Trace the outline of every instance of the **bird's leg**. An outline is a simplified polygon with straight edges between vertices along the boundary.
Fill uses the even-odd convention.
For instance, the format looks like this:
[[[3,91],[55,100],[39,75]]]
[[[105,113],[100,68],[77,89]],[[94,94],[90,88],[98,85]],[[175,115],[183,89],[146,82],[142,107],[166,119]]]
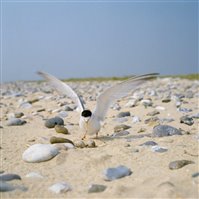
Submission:
[[[96,136],[95,138],[98,139],[98,133],[97,131]]]
[[[86,138],[87,130],[83,135],[84,136],[80,139],[84,140]]]

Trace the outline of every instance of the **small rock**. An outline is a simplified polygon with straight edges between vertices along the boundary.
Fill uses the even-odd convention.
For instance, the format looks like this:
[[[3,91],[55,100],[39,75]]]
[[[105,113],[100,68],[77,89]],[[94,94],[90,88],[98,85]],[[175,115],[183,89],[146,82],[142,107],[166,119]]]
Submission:
[[[33,98],[29,100],[28,99],[28,103],[32,104],[39,101],[39,99],[37,98]]]
[[[121,178],[127,176],[131,175],[132,173],[130,169],[122,165],[119,166],[115,168],[110,168],[106,169],[103,173],[104,177],[105,180],[110,181]]]
[[[69,143],[73,144],[74,143],[70,140],[65,138],[52,136],[50,139],[50,143],[52,144],[59,143]]]
[[[86,147],[85,143],[81,140],[77,141],[74,142],[75,147],[79,148],[83,148]]]
[[[157,117],[152,117],[147,119],[143,122],[146,124],[150,124],[155,123],[159,121],[159,118]]]
[[[171,101],[171,99],[170,98],[166,98],[162,100],[163,103],[167,103]]]
[[[130,107],[128,108],[133,107],[137,106],[138,102],[138,99],[132,99],[128,101],[126,105],[125,103],[125,107]]]
[[[103,192],[107,187],[108,186],[96,184],[92,184],[89,186],[88,193],[96,193]]]
[[[113,120],[119,123],[123,123],[129,120],[127,119],[129,118],[124,117],[122,118],[116,118]]]
[[[147,112],[147,116],[154,116],[158,114],[160,114],[160,112],[156,110],[153,111],[148,113]]]
[[[6,181],[17,180],[21,180],[21,177],[19,175],[15,174],[1,174],[0,177],[0,181]]]
[[[57,125],[55,126],[55,130],[57,133],[68,134],[69,134],[68,129],[66,128],[62,125]]]
[[[18,112],[14,114],[14,117],[16,118],[20,118],[25,115],[23,114],[25,113],[20,112]]]
[[[19,106],[20,108],[29,109],[33,106],[28,102],[22,102]]]
[[[73,149],[74,147],[74,145],[70,143],[64,143],[65,148],[68,149]]]
[[[92,148],[96,147],[96,145],[94,141],[95,140],[88,140],[85,144],[87,147]]]
[[[60,111],[58,115],[60,115],[58,116],[64,118],[68,116],[68,113],[65,111]]]
[[[122,125],[118,125],[114,127],[114,132],[118,132],[126,130],[132,127],[124,124],[120,124]]]
[[[141,133],[146,131],[146,128],[141,127],[138,131],[137,133]]]
[[[125,136],[129,134],[129,132],[127,131],[122,131],[118,132],[114,132],[116,133],[112,134],[112,137],[116,137]]]
[[[145,106],[146,107],[152,106],[153,104],[152,100],[150,99],[143,99],[142,101],[141,99],[141,104]]]
[[[64,109],[64,111],[74,111],[72,110],[74,109],[69,106],[65,106]]]
[[[9,126],[19,126],[24,124],[27,122],[24,120],[22,120],[18,118],[10,118],[7,124]]]
[[[197,172],[193,174],[192,175],[193,178],[199,177],[199,172]]]
[[[64,125],[64,122],[62,118],[58,117],[56,117],[46,120],[45,125],[47,128],[53,128],[57,125]]]
[[[152,146],[151,148],[152,152],[157,152],[162,153],[168,151],[168,149],[167,148],[156,145],[157,146]]]
[[[155,109],[158,110],[165,110],[165,107],[161,106],[156,106]]]
[[[169,165],[169,169],[171,169],[172,170],[181,168],[189,164],[193,164],[195,162],[188,160],[175,160],[177,161],[170,162]]]
[[[180,119],[180,123],[182,123],[186,124],[190,126],[194,124],[194,120],[190,117],[186,115],[187,116],[182,116]]]
[[[0,184],[0,192],[6,192],[15,190],[15,187],[14,186],[3,181],[1,181]]]
[[[25,177],[30,178],[36,178],[40,179],[45,178],[43,176],[38,173],[34,172],[32,172],[28,173]]]
[[[61,183],[57,183],[53,185],[50,187],[49,186],[49,190],[57,194],[62,193],[64,193],[71,190],[70,184],[69,186],[66,182],[59,182]]]
[[[172,118],[162,118],[161,120],[160,118],[160,123],[169,123],[175,120]]]
[[[141,119],[137,116],[133,116],[132,121],[133,123],[137,123],[141,121]]]
[[[121,112],[116,116],[119,118],[126,117],[130,116],[130,112],[128,111],[126,112]]]
[[[191,112],[192,112],[192,109],[184,108],[180,107],[179,109],[178,107],[178,111],[186,113]]]
[[[182,135],[181,131],[171,126],[167,125],[157,125],[159,126],[155,126],[153,129],[153,136],[158,137],[170,136],[175,135]]]
[[[141,146],[153,146],[157,145],[157,143],[153,141],[148,141],[142,144],[139,145]]]
[[[22,158],[25,162],[36,163],[46,161],[51,159],[59,153],[59,150],[54,146],[50,144],[36,144],[31,146],[23,153]]]
[[[114,110],[120,110],[121,109],[120,105],[116,103],[117,104],[115,104],[112,106],[110,107]]]

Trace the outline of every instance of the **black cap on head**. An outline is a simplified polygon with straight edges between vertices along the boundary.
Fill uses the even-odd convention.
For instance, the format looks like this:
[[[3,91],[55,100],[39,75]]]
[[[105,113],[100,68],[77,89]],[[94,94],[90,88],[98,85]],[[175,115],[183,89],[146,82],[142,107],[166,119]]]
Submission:
[[[92,114],[90,110],[84,110],[83,112],[82,110],[81,116],[86,117],[90,117]]]

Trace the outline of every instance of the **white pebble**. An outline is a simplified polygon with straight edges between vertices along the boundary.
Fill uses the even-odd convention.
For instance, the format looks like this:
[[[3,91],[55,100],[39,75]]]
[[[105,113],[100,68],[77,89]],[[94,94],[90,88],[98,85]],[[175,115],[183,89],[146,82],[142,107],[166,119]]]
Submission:
[[[49,190],[53,192],[58,194],[59,193],[63,193],[71,190],[70,184],[69,186],[66,182],[59,182],[61,183],[57,183],[53,185],[50,187],[49,186]]]
[[[43,176],[38,173],[34,172],[32,172],[28,173],[25,177],[30,178],[45,178]]]
[[[165,107],[160,106],[156,106],[155,109],[158,110],[165,110]]]

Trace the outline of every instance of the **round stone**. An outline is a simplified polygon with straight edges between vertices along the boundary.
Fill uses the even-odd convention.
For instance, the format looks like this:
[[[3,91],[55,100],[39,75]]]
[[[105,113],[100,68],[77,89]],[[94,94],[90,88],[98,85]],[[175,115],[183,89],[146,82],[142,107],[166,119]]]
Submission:
[[[64,125],[64,120],[62,118],[58,117],[53,117],[55,118],[51,118],[47,120],[46,119],[45,126],[48,128],[53,128],[57,125]]]
[[[57,125],[55,126],[55,130],[57,133],[68,134],[69,134],[67,128],[66,128],[62,125]]]

